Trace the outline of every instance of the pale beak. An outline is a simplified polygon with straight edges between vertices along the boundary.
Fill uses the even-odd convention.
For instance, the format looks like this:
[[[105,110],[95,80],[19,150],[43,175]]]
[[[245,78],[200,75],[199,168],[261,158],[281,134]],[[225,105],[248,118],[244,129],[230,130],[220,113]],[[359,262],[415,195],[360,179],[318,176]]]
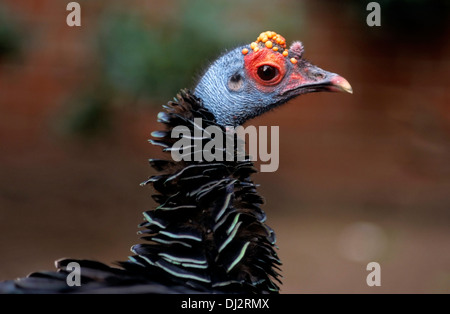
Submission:
[[[332,77],[329,81],[328,89],[331,91],[340,91],[347,92],[351,94],[353,94],[353,91],[351,86],[347,80],[341,76],[340,76],[336,74],[336,75]]]

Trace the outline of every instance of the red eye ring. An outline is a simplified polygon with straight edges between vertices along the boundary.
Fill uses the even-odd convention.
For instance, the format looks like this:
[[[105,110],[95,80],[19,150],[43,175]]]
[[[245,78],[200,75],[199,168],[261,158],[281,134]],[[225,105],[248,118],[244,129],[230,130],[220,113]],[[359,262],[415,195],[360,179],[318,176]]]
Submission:
[[[276,52],[271,49],[262,49],[255,52],[249,53],[244,57],[245,63],[245,67],[249,77],[254,81],[257,88],[262,87],[273,87],[282,81],[286,73],[286,58],[280,53]]]

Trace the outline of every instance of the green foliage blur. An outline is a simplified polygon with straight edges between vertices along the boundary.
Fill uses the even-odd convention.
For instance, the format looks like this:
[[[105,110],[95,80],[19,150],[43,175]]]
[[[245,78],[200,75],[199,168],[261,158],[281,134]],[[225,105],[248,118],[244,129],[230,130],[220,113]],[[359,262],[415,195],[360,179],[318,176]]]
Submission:
[[[137,11],[137,8],[120,6],[106,11],[101,18],[98,39],[98,50],[102,64],[101,70],[107,83],[122,92],[142,96],[152,100],[164,101],[172,97],[179,89],[193,86],[196,76],[200,75],[207,64],[207,60],[212,60],[225,49],[249,42],[249,39],[256,38],[260,32],[274,28],[283,33],[299,28],[298,13],[290,12],[281,8],[274,10],[272,1],[245,1],[241,5],[228,1],[178,1],[178,6],[173,7],[170,13],[162,17],[151,10],[145,12]],[[253,11],[258,7],[257,13]]]
[[[7,58],[14,58],[20,55],[21,50],[22,46],[22,39],[23,37],[19,29],[19,26],[15,20],[11,16],[6,6],[0,4],[0,60]]]

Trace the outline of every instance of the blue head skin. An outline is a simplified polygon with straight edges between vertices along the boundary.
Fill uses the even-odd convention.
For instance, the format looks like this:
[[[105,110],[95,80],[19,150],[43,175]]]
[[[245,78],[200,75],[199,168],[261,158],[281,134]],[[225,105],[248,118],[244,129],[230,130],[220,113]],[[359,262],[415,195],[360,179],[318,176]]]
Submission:
[[[205,107],[215,115],[218,124],[225,126],[237,126],[278,106],[301,94],[323,91],[343,91],[353,93],[350,84],[343,78],[337,74],[325,71],[303,59],[303,45],[299,42],[294,42],[288,50],[288,56],[284,56],[278,51],[263,47],[256,52],[250,49],[249,45],[239,47],[223,55],[213,63],[202,77],[193,93],[202,100]]]

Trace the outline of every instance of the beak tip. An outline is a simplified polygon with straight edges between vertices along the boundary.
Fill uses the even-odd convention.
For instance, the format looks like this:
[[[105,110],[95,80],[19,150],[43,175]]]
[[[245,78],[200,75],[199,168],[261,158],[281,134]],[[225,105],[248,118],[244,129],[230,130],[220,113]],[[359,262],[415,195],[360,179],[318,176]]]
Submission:
[[[331,85],[337,88],[341,91],[347,92],[351,94],[353,94],[353,90],[349,82],[344,78],[338,75],[337,75],[331,79]]]

